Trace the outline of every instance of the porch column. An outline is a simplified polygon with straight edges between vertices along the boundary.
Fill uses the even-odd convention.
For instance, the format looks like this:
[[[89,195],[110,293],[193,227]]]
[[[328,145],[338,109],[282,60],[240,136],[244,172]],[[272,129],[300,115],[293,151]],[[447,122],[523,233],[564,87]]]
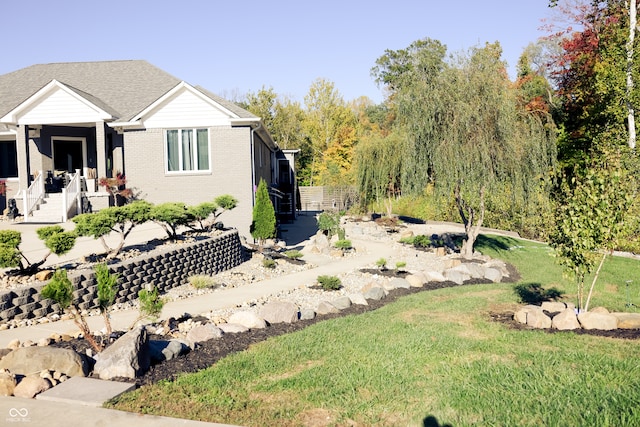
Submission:
[[[103,177],[107,177],[106,152],[106,141],[105,126],[103,121],[96,122],[96,179],[100,180],[99,179]]]
[[[26,190],[29,186],[29,173],[30,175],[29,164],[28,139],[28,126],[24,125],[18,125],[17,130],[16,146],[17,156],[17,160],[19,183],[19,190]]]

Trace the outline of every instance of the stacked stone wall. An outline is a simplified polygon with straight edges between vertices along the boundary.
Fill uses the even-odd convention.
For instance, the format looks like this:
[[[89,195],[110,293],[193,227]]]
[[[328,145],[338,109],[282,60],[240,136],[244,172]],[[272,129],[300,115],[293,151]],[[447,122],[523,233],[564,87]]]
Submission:
[[[237,230],[231,230],[219,236],[208,238],[191,243],[187,243],[177,248],[162,249],[119,263],[109,265],[111,273],[119,273],[119,286],[115,303],[124,303],[137,299],[139,290],[156,288],[162,293],[174,287],[185,284],[189,276],[198,274],[213,275],[241,264],[246,258]],[[12,320],[37,319],[59,311],[58,305],[51,300],[40,298],[41,289],[47,284],[44,282],[34,286],[0,292],[0,323],[7,322]],[[74,301],[82,311],[98,308],[97,285],[93,270],[69,271],[68,275],[74,287]]]

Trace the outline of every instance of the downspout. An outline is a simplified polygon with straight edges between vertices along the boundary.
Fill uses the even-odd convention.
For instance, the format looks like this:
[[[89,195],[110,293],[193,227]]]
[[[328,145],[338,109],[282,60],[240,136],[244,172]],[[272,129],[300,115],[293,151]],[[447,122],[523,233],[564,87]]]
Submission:
[[[251,185],[252,203],[252,207],[255,206],[255,190],[256,186],[255,177],[256,171],[255,173],[254,139],[254,135],[257,130],[261,127],[261,123],[259,121],[255,128],[251,127],[250,142],[251,168]]]

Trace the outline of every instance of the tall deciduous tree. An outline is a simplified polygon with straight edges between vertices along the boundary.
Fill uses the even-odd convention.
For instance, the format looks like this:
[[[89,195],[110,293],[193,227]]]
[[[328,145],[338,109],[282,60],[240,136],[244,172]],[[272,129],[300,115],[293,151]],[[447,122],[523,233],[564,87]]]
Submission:
[[[303,125],[304,133],[308,139],[312,157],[310,169],[309,185],[333,185],[352,181],[349,173],[351,164],[352,152],[357,140],[355,114],[346,104],[332,82],[322,79],[317,79],[312,85],[305,99],[306,115]]]
[[[555,158],[554,132],[544,108],[529,112],[522,104],[520,94],[508,79],[498,43],[472,48],[468,55],[461,54],[455,60],[446,56],[446,48],[439,42],[427,39],[413,43],[408,49],[395,52],[388,51],[378,62],[374,71],[378,81],[389,85],[403,128],[408,134],[401,183],[404,194],[421,194],[430,183],[443,200],[454,198],[466,229],[468,239],[463,248],[464,255],[472,255],[475,238],[485,216],[485,208],[497,214],[522,215],[523,211],[532,212],[538,208],[536,196],[546,188],[541,187]]]

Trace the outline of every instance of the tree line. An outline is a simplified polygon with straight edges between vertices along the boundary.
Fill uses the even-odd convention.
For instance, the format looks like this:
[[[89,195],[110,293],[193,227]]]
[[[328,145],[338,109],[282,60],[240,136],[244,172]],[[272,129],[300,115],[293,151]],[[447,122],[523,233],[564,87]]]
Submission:
[[[346,102],[330,80],[317,79],[302,102],[279,96],[270,87],[247,95],[243,106],[261,118],[280,147],[301,149],[297,164],[300,185],[353,185],[358,187],[363,211],[389,206],[397,213],[428,219],[464,221],[471,241],[477,224],[517,231],[526,237],[561,240],[561,227],[568,202],[586,194],[585,185],[600,194],[624,194],[624,202],[610,198],[607,206],[601,206],[602,217],[613,217],[611,209],[622,209],[625,233],[617,233],[614,246],[635,249],[637,225],[633,219],[636,172],[634,105],[638,102],[635,27],[635,1],[557,0],[549,3],[559,18],[547,27],[547,36],[531,43],[520,56],[515,82],[509,78],[499,42],[475,46],[464,52],[449,52],[442,42],[428,38],[416,40],[404,49],[384,51],[372,66],[371,76],[385,92],[385,100],[377,105],[366,97]],[[615,183],[616,188],[598,187],[602,181],[607,185]]]

